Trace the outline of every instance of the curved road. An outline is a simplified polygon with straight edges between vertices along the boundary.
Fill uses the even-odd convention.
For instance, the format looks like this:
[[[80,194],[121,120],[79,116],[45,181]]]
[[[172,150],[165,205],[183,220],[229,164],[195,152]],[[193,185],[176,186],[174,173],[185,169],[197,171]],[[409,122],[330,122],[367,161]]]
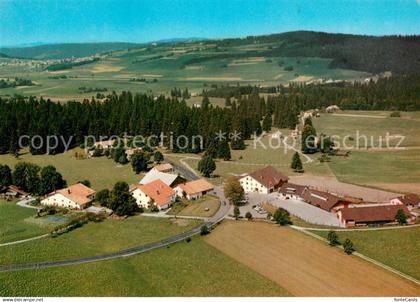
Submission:
[[[24,270],[45,268],[65,266],[79,264],[102,261],[127,257],[153,250],[162,247],[184,240],[192,236],[199,234],[203,225],[212,226],[223,220],[225,216],[229,213],[230,207],[230,203],[225,199],[222,188],[216,188],[215,191],[220,200],[221,205],[217,213],[205,222],[190,230],[180,234],[155,242],[140,246],[127,249],[121,251],[93,256],[84,257],[76,259],[71,259],[55,261],[50,261],[33,263],[15,264],[4,265],[0,266],[0,272],[7,272]]]

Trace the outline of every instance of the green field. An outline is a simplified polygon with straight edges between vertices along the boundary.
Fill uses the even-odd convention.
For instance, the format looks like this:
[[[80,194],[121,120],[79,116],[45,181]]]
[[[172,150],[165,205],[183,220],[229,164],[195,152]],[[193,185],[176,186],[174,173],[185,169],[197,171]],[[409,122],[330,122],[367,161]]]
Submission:
[[[406,274],[410,275],[419,280],[420,278],[419,252],[420,248],[420,228],[416,227],[413,228],[371,231],[359,231],[337,232],[341,242],[348,238],[352,241],[356,250],[357,251],[371,258],[381,262]],[[327,232],[319,231],[311,231],[323,237],[327,237]]]
[[[108,159],[105,157],[98,157],[87,159],[78,159],[74,156],[75,152],[83,153],[84,151],[78,148],[58,155],[32,155],[29,153],[21,154],[18,159],[11,155],[0,155],[0,163],[9,165],[12,170],[17,162],[31,162],[42,167],[48,165],[54,165],[62,175],[69,185],[73,184],[84,179],[88,179],[91,183],[93,189],[98,190],[105,188],[111,188],[117,181],[124,181],[129,184],[138,182],[141,176],[134,173],[130,164],[124,165],[124,166],[116,164],[112,159]]]
[[[173,215],[189,216],[206,217],[212,217],[218,210],[220,206],[219,200],[214,196],[206,195],[197,200],[193,200],[189,201],[187,200],[183,200],[172,205],[172,206],[168,214]]]
[[[124,259],[64,267],[7,273],[0,273],[0,296],[289,296],[286,290],[242,264],[225,255],[204,242],[200,237],[194,237],[190,243],[183,242],[172,245],[168,248],[163,248]]]
[[[360,79],[369,75],[364,72],[329,68],[330,59],[312,58],[270,57],[258,56],[258,51],[266,51],[270,45],[262,44],[253,47],[253,54],[249,53],[250,49],[248,45],[227,47],[221,51],[211,44],[201,45],[197,42],[183,45],[160,45],[156,47],[140,47],[129,50],[116,51],[103,57],[97,62],[59,71],[49,72],[38,66],[30,63],[25,66],[12,65],[8,59],[3,59],[8,65],[2,66],[0,73],[0,78],[17,77],[31,79],[36,85],[32,86],[2,89],[0,95],[12,95],[17,94],[49,97],[56,100],[67,100],[72,99],[81,100],[85,98],[90,99],[96,92],[81,93],[78,87],[106,88],[110,92],[114,90],[118,92],[125,90],[136,92],[145,92],[150,91],[167,94],[174,87],[183,88],[187,87],[190,91],[201,93],[203,89],[209,89],[212,84],[227,84],[276,85],[293,81],[300,82],[323,78],[342,79]],[[146,79],[146,82],[129,81],[133,78]],[[293,71],[284,70],[284,66],[293,66]],[[194,63],[189,60],[204,59],[201,63]],[[64,75],[68,78],[62,79],[56,77]],[[227,54],[226,58],[216,57]]]
[[[340,143],[340,147],[344,147],[343,137],[348,136],[354,138],[354,141],[346,140],[346,145],[350,147],[356,146],[359,141],[359,147],[362,148],[370,147],[377,148],[381,146],[380,142],[382,138],[382,148],[386,147],[386,138],[388,132],[389,136],[389,146],[393,147],[397,145],[400,140],[398,136],[405,136],[399,147],[407,147],[420,146],[420,137],[418,134],[420,127],[420,112],[402,112],[400,118],[390,118],[391,112],[385,111],[344,111],[337,114],[323,114],[318,118],[312,118],[313,122],[318,134],[323,133],[327,135],[337,135],[340,139],[336,139],[337,143]],[[367,140],[363,137],[367,137]]]
[[[348,158],[342,158],[334,157],[332,161],[328,164],[335,175],[340,181],[381,188],[395,191],[410,192],[416,192],[420,194],[420,150],[406,150],[408,151],[382,152],[352,152]]]
[[[157,241],[182,232],[197,226],[201,222],[193,220],[148,218],[150,217],[133,216],[123,220],[108,219],[100,223],[89,223],[80,228],[55,238],[50,237],[28,242],[22,243],[17,246],[8,246],[0,247],[0,253],[2,256],[0,259],[0,264],[22,263],[51,260],[67,259],[113,252]]]
[[[35,224],[27,221],[32,217],[38,212],[34,209],[24,208],[17,205],[13,202],[7,202],[0,199],[0,243],[15,241],[37,236],[48,233],[50,228]]]

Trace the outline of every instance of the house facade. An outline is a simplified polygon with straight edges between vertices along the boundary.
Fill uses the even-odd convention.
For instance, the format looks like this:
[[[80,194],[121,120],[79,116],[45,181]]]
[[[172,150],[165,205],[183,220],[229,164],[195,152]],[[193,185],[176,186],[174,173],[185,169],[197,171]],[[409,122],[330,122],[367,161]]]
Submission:
[[[288,182],[288,177],[281,173],[271,166],[268,166],[264,168],[243,176],[238,179],[245,192],[257,192],[265,194],[268,194],[273,192],[282,186],[283,184]]]
[[[54,192],[47,195],[41,202],[42,205],[73,209],[80,210],[87,208],[91,205],[95,197],[95,191],[88,187],[80,183],[68,187]]]
[[[156,205],[159,210],[168,209],[176,199],[176,192],[169,186],[159,179],[158,179],[144,185],[139,184],[134,186],[131,191],[132,196],[134,197],[139,207],[148,208],[153,204]]]

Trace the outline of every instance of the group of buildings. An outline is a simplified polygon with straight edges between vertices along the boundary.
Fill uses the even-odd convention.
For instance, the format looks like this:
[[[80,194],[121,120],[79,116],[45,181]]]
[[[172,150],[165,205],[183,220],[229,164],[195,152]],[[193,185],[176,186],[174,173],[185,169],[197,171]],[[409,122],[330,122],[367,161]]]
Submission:
[[[328,192],[316,190],[308,186],[297,185],[289,182],[289,178],[272,167],[267,165],[267,167],[239,177],[239,181],[245,192],[257,192],[267,194],[276,192],[286,199],[298,200],[335,214],[343,226],[350,227],[359,225],[395,223],[398,210],[402,210],[409,221],[415,218],[411,211],[412,209],[420,207],[420,197],[414,194],[398,197],[383,203],[370,203],[364,202],[356,198],[344,197]]]
[[[175,173],[172,165],[168,163],[164,163],[155,166],[142,178],[138,184],[135,184],[130,187],[130,192],[135,199],[138,206],[146,209],[154,206],[159,210],[163,210],[168,208],[175,202],[177,197],[192,200],[196,200],[205,195],[213,192],[214,186],[204,179],[188,181],[180,175]],[[46,196],[41,200],[41,204],[51,206],[81,210],[90,207],[94,201],[96,192],[92,189],[80,183],[78,183],[66,188],[52,192]]]

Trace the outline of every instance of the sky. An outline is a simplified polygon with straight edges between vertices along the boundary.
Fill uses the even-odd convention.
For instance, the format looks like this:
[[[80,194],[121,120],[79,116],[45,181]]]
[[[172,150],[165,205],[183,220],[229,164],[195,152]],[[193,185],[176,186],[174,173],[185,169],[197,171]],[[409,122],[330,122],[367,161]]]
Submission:
[[[277,33],[296,30],[305,30],[374,35],[407,34],[420,34],[420,0],[204,0],[46,0],[0,0],[0,47],[40,42],[45,43],[96,42],[114,41],[133,42],[147,42],[171,38],[220,38]]]

